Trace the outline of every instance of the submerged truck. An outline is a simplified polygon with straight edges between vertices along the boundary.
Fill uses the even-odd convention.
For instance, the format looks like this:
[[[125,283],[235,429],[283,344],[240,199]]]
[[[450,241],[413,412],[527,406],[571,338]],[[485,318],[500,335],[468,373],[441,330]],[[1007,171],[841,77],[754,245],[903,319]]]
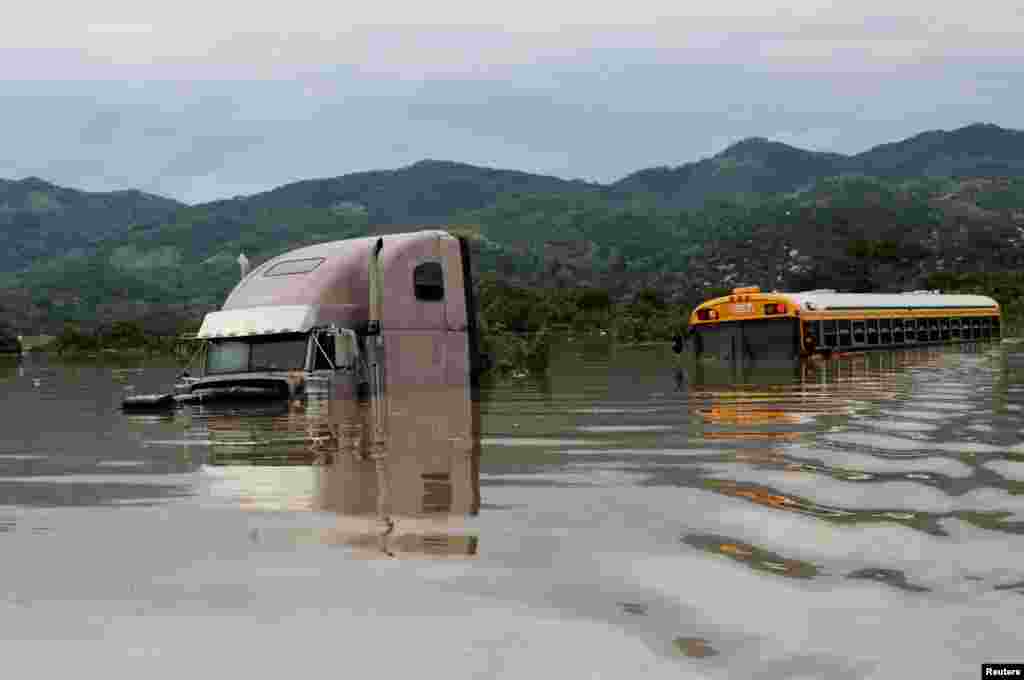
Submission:
[[[480,406],[472,397],[480,366],[468,242],[442,231],[423,231],[318,244],[283,254],[246,273],[219,310],[206,316],[200,329],[202,375],[188,380],[175,402],[229,400],[243,396],[281,399],[252,409],[204,407],[205,417],[192,421],[198,435],[212,443],[203,468],[214,490],[238,498],[245,508],[310,507],[337,515],[335,524],[319,533],[322,542],[346,545],[369,556],[474,557],[478,543],[460,520],[479,511]],[[282,399],[304,399],[301,409]],[[276,418],[285,413],[301,417]]]
[[[304,247],[275,257],[246,273],[227,298],[221,310],[207,314],[196,337],[203,342],[199,355],[200,374],[178,385],[175,401],[201,401],[223,397],[300,398],[318,392],[333,399],[382,396],[396,389],[411,391],[476,385],[481,370],[476,311],[470,272],[471,251],[467,240],[437,229],[343,240]]]

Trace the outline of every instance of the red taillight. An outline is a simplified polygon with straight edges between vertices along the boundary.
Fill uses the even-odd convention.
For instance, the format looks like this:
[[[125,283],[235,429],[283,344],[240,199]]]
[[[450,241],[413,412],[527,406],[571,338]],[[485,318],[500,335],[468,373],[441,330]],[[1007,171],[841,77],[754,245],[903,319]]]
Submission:
[[[701,321],[705,321],[716,320],[718,317],[718,312],[712,309],[701,309],[697,311],[697,319]]]
[[[769,303],[764,305],[764,315],[770,315],[785,314],[787,310],[785,303]]]

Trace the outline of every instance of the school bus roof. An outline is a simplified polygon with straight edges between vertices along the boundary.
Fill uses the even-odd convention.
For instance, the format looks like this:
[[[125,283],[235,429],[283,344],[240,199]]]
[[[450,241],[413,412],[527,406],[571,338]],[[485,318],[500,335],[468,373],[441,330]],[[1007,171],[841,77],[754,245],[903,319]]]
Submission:
[[[784,296],[801,309],[820,311],[835,310],[879,309],[946,309],[969,308],[992,308],[997,310],[1000,305],[993,299],[983,295],[942,294],[927,292],[898,293],[892,294],[858,293],[806,292],[804,293],[785,293]]]
[[[997,312],[1000,306],[994,299],[981,295],[957,294],[942,294],[929,291],[918,291],[902,293],[840,293],[830,291],[782,292],[778,291],[764,292],[752,287],[735,289],[733,294],[708,300],[702,303],[699,308],[711,307],[739,300],[788,302],[795,309],[814,311],[873,309],[973,309],[990,308]]]

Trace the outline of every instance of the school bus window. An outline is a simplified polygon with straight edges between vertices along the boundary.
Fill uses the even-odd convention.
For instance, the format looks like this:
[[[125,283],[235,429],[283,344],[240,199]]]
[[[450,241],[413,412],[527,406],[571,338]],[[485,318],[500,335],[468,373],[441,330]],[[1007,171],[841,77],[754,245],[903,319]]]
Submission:
[[[848,346],[852,344],[851,325],[850,320],[839,320],[837,324],[838,332],[839,346]]]
[[[856,344],[865,344],[865,321],[852,321],[853,342]]]

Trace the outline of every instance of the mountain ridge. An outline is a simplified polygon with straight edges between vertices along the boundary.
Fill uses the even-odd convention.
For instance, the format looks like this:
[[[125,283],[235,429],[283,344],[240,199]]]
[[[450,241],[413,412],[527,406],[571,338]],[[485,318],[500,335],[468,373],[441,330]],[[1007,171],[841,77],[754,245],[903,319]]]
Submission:
[[[165,219],[184,206],[182,202],[132,189],[103,192],[89,192],[57,185],[37,177],[29,177],[18,180],[0,179],[0,272],[20,270],[37,260],[60,252],[91,249],[98,241],[125,233],[136,223]]]
[[[676,301],[719,282],[863,289],[873,285],[899,289],[919,282],[924,266],[962,271],[1024,266],[1024,132],[979,123],[950,132],[931,131],[849,156],[803,149],[758,137],[743,139],[711,157],[677,167],[647,168],[608,185],[428,158],[400,168],[293,182],[264,192],[190,206],[130,190],[95,194],[57,187],[37,178],[0,182],[0,240],[0,305],[17,312],[18,327],[27,330],[73,321],[97,321],[164,313],[167,328],[176,316],[216,307],[238,276],[236,257],[243,251],[253,262],[308,243],[439,225],[472,225],[479,235],[479,268],[530,286],[606,286],[621,298],[643,284],[665,290]],[[953,170],[981,179],[954,182],[941,174]],[[24,257],[21,268],[9,267],[12,249]],[[84,213],[92,216],[87,230],[79,223]],[[13,214],[21,232],[7,225]]]
[[[902,140],[880,144],[855,154],[808,150],[760,137],[750,137],[740,140],[712,157],[674,167],[665,166],[640,170],[610,185],[621,192],[647,191],[678,207],[694,208],[709,196],[774,193],[799,190],[813,180],[832,176],[861,175],[887,178],[944,177],[1014,177],[1024,175],[1024,132],[987,123],[975,123],[951,130],[929,130]]]
[[[993,154],[992,160],[1014,161],[1004,168],[1016,175],[1024,173],[1024,130],[1006,128],[990,123],[978,122],[957,128],[927,130],[898,141],[881,143],[854,154],[808,150],[762,136],[744,137],[716,154],[677,165],[660,165],[635,170],[614,181],[606,183],[564,178],[545,173],[536,173],[434,158],[425,158],[397,168],[364,170],[327,177],[309,178],[287,183],[253,194],[222,198],[191,204],[131,188],[100,192],[89,192],[55,184],[34,175],[17,180],[0,178],[0,192],[5,184],[38,182],[53,188],[95,195],[132,195],[174,202],[180,207],[192,207],[285,194],[296,188],[322,184],[365,184],[407,175],[427,172],[457,174],[475,174],[527,188],[541,183],[587,190],[604,190],[619,193],[638,176],[673,174],[685,179],[694,177],[699,169],[724,160],[755,160],[763,162],[788,156],[798,157],[822,166],[822,171],[834,170],[835,175],[856,173],[889,177],[893,171],[884,167],[895,159],[927,151],[939,152],[978,153],[980,145]],[[906,172],[908,176],[932,176],[916,168],[899,169],[896,174]],[[352,186],[346,186],[337,193],[351,195],[355,193]],[[980,176],[975,172],[969,172],[965,165],[962,176]],[[946,149],[934,148],[946,144]],[[461,206],[466,209],[480,206]]]

